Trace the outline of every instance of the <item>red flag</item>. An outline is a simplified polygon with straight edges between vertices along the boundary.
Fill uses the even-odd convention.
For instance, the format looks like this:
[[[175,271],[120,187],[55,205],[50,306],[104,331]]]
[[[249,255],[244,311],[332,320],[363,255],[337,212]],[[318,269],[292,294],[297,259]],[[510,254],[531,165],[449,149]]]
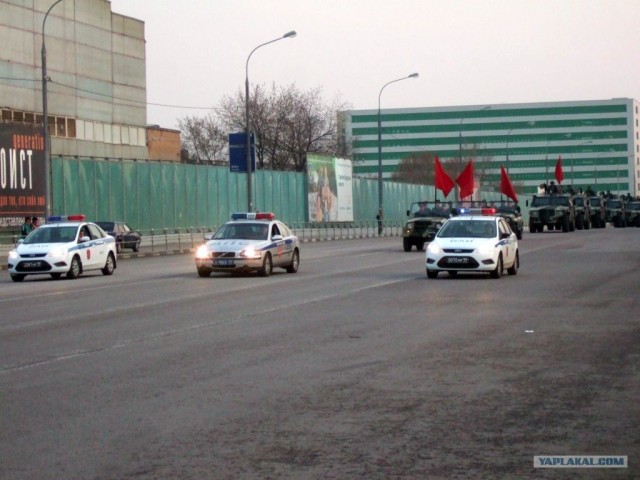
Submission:
[[[505,166],[501,166],[501,193],[512,199],[517,203],[518,201],[516,193],[506,171],[504,167]]]
[[[556,164],[555,171],[555,177],[560,185],[560,183],[561,183],[564,178],[562,167],[562,163],[561,156],[559,156],[559,157]]]
[[[474,190],[474,173],[473,160],[470,160],[468,164],[459,176],[457,177],[456,182],[460,188],[460,198],[462,199],[469,196],[473,194]]]
[[[440,189],[443,193],[446,198],[455,185],[453,181],[447,174],[444,170],[437,155],[435,157],[435,188]]]

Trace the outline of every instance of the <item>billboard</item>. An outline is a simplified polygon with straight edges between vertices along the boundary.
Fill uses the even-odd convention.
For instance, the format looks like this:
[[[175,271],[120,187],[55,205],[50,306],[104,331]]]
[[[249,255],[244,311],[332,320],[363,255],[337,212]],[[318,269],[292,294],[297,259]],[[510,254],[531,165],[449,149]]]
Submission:
[[[336,157],[307,154],[308,202],[308,219],[312,222],[345,221],[353,221],[352,165],[350,160]]]
[[[44,137],[42,133],[42,129],[35,125],[10,123],[0,123],[0,228],[19,227],[23,222],[25,216],[44,216],[46,207],[45,190],[46,190]]]

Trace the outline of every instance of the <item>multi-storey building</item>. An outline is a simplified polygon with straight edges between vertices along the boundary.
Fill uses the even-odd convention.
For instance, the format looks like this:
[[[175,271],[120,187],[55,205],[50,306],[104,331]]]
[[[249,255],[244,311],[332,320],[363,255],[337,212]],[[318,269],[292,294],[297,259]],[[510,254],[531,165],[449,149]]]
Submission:
[[[590,187],[595,190],[637,196],[640,192],[640,152],[639,101],[626,98],[618,98],[610,100],[417,108],[385,109],[380,112],[381,145],[378,140],[378,110],[353,110],[340,113],[346,144],[351,146],[355,176],[377,177],[379,169],[379,144],[381,148],[383,178],[389,178],[402,158],[421,152],[434,152],[444,161],[451,158],[467,157],[469,151],[473,151],[484,172],[483,182],[486,186],[499,185],[501,165],[505,165],[514,184],[518,185],[522,193],[533,193],[540,184],[553,180],[556,163],[560,157],[564,175],[563,185],[573,185],[575,190]]]
[[[0,93],[1,123],[41,125],[43,109],[42,67],[41,52],[44,43],[46,51],[48,106],[48,119],[52,155],[68,156],[148,159],[146,127],[146,68],[144,22],[111,12],[111,3],[107,0],[64,0],[56,4],[53,0],[0,0]]]

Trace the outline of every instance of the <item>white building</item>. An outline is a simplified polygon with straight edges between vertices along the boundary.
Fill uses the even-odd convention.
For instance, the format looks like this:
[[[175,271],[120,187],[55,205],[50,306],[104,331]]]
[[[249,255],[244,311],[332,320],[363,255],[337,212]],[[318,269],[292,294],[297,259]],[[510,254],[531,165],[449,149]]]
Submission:
[[[48,111],[52,155],[76,155],[82,157],[131,158],[148,159],[146,132],[146,64],[144,30],[144,22],[114,13],[108,0],[62,0],[53,7],[44,21],[47,71]],[[43,21],[54,0],[0,0],[0,96],[1,122],[12,123],[41,124],[43,107],[41,56]]]
[[[563,185],[573,185],[574,189],[590,187],[598,191],[636,195],[640,195],[640,151],[639,102],[628,97],[609,100],[419,108],[381,110],[382,177],[389,178],[400,161],[408,155],[423,152],[434,152],[444,161],[450,158],[466,157],[471,146],[477,147],[477,158],[490,162],[486,167],[485,184],[499,185],[501,165],[505,165],[514,184],[521,186],[523,193],[535,193],[538,185],[553,180],[556,163],[560,156],[564,175]],[[378,151],[378,110],[354,110],[341,113],[346,144],[351,146],[354,172],[354,176],[377,177],[379,160]]]

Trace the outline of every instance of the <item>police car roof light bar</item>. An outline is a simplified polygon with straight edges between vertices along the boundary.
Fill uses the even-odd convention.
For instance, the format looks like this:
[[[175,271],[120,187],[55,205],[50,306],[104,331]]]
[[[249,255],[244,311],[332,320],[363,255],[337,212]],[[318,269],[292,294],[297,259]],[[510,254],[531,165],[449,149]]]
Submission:
[[[84,221],[87,216],[80,214],[68,215],[70,216],[63,215],[49,216],[46,220],[47,223],[57,223],[69,221]]]
[[[272,220],[276,217],[273,213],[269,212],[233,212],[231,215],[231,219],[234,220],[250,219],[251,220]]]
[[[480,208],[459,208],[459,215],[474,215],[491,216],[496,215],[496,208],[492,207],[484,207]]]

